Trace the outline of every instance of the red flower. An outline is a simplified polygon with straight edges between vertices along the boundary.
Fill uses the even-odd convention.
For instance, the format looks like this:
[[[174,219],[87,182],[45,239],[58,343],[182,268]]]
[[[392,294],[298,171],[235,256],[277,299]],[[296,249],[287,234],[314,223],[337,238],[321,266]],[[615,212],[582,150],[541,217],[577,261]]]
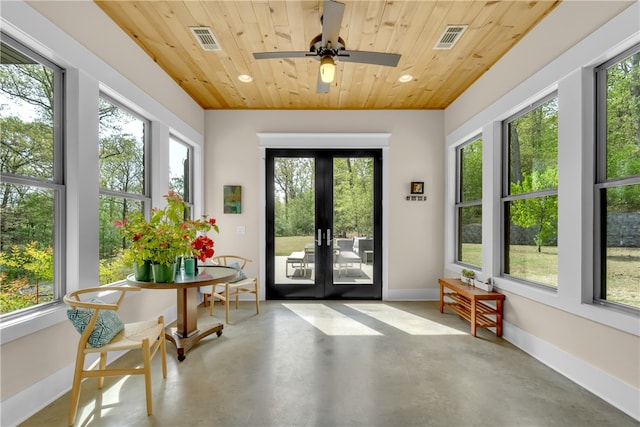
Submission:
[[[198,259],[203,263],[207,258],[211,258],[214,254],[214,248],[213,250],[214,243],[212,239],[205,235],[201,235],[196,238],[191,244],[193,248],[199,252]]]

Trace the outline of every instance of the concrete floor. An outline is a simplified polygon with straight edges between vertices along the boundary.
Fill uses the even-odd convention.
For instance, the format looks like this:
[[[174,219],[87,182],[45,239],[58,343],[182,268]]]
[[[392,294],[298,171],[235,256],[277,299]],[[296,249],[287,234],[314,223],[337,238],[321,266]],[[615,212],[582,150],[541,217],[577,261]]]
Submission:
[[[222,337],[209,336],[189,352],[185,361],[177,362],[174,345],[168,344],[168,378],[163,381],[158,356],[154,361],[153,384],[154,415],[146,416],[143,377],[107,378],[102,392],[97,390],[96,379],[83,382],[76,425],[107,426],[410,426],[637,426],[638,422],[488,331],[481,330],[476,338],[469,336],[469,324],[452,313],[439,314],[437,302],[403,302],[393,303],[332,301],[310,302],[269,302],[261,304],[261,314],[256,316],[252,302],[242,302],[239,311],[231,310],[231,325],[226,325]],[[67,394],[24,422],[24,426],[66,426],[69,398]],[[128,354],[114,364],[139,363],[139,356]],[[217,310],[216,317],[223,319],[224,310]]]

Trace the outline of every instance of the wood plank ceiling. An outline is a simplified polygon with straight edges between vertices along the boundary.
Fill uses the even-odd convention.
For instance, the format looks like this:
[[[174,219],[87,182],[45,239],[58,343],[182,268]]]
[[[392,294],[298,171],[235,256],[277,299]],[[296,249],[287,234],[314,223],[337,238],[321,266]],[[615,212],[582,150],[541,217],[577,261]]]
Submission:
[[[316,94],[319,61],[309,58],[254,60],[252,52],[291,51],[308,51],[312,39],[321,32],[322,0],[256,0],[214,1],[194,0],[150,1],[96,0],[97,5],[115,22],[204,109],[442,109],[448,106],[510,49],[534,26],[559,4],[560,0],[522,1],[360,0],[342,0],[346,5],[340,32],[347,49],[401,54],[400,62],[396,68],[337,61],[336,77],[328,93]],[[447,25],[469,25],[452,50],[434,50],[435,45]],[[222,49],[218,51],[203,51],[191,32],[189,27],[210,27]],[[253,82],[243,83],[237,77],[243,74],[253,76]],[[413,80],[402,84],[398,79],[405,74],[413,75]]]

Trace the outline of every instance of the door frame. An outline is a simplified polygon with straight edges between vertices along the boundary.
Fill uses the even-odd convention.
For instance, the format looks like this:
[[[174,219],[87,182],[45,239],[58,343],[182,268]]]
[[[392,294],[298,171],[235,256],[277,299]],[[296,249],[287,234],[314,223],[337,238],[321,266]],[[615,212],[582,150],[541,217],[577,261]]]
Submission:
[[[268,133],[258,133],[260,162],[260,186],[259,190],[260,200],[259,230],[260,252],[260,295],[263,300],[266,296],[266,196],[266,148],[335,149],[382,149],[382,242],[389,242],[388,236],[389,200],[389,144],[391,133]],[[388,244],[384,243],[382,249],[382,301],[387,300],[388,294]]]

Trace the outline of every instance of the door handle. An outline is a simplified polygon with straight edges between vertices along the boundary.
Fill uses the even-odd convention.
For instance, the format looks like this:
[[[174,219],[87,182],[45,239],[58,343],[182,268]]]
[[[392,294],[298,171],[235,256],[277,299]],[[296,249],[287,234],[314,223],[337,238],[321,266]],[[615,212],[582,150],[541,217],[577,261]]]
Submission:
[[[330,247],[332,242],[331,233],[331,229],[327,229],[327,246]]]
[[[321,229],[317,229],[317,237],[316,242],[317,246],[321,246],[322,244],[322,234]]]

